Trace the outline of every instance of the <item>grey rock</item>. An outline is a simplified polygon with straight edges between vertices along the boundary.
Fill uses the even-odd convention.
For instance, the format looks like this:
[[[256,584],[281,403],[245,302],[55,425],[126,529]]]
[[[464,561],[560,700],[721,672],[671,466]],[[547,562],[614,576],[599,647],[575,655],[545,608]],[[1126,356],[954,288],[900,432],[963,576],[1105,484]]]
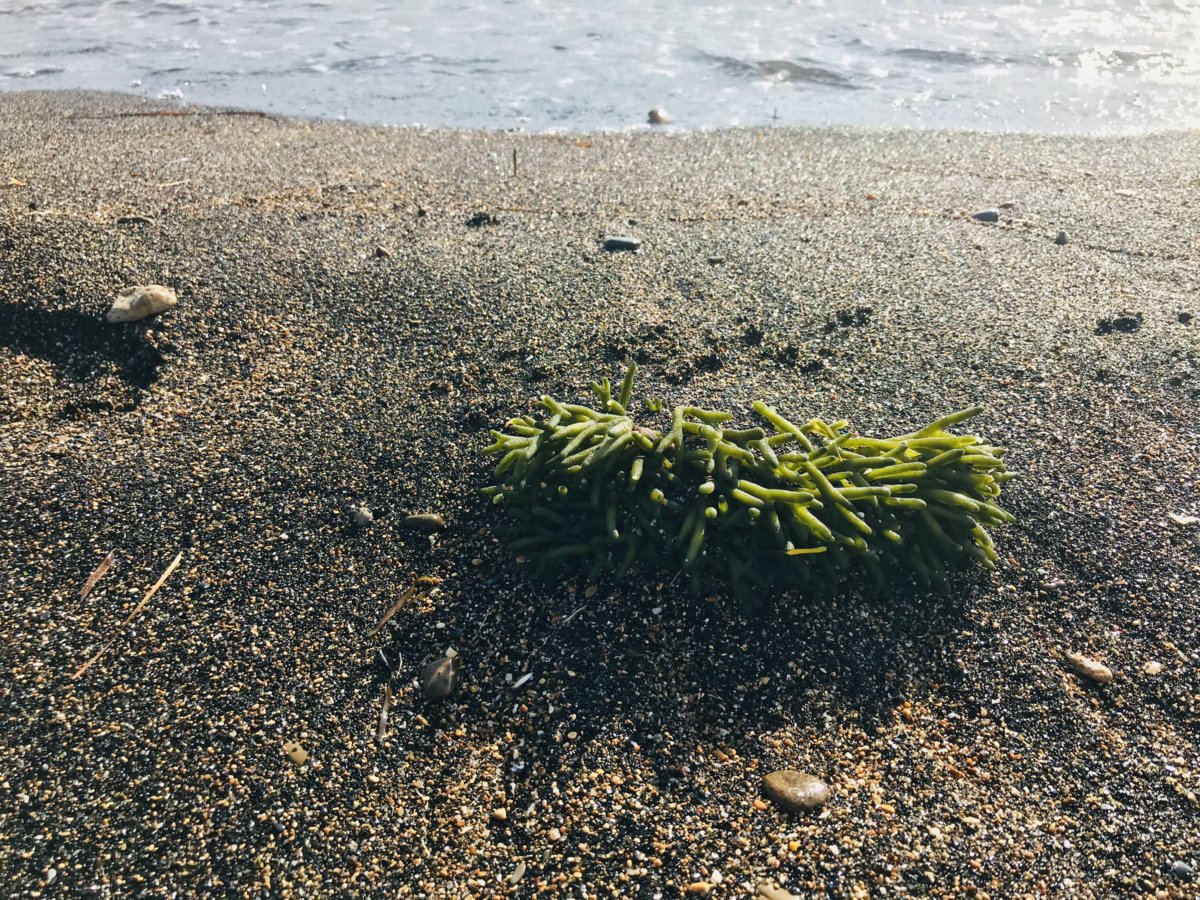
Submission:
[[[1065,231],[1059,230],[1055,238],[1055,243],[1058,245],[1066,245],[1068,242],[1068,237]]]
[[[373,512],[364,503],[351,506],[350,510],[352,519],[356,527],[360,528],[364,528],[368,526],[373,522],[374,518]]]
[[[460,663],[459,656],[441,658],[426,666],[421,675],[421,688],[426,697],[430,699],[442,699],[453,693],[458,688]]]
[[[1179,860],[1174,860],[1170,866],[1170,872],[1173,877],[1179,880],[1191,880],[1194,876],[1194,867],[1185,861]]]
[[[973,213],[972,218],[978,221],[991,223],[998,222],[1000,218],[1000,210],[996,208],[988,208]]]
[[[610,252],[619,251],[634,252],[638,250],[641,245],[641,241],[632,237],[622,236],[609,236],[604,239],[603,245],[603,249]]]
[[[445,526],[445,521],[442,515],[435,513],[425,513],[406,516],[403,523],[406,528],[427,533],[431,533],[442,530]]]
[[[803,812],[818,809],[830,799],[830,790],[824,782],[812,775],[794,770],[781,770],[770,773],[763,778],[762,787],[765,794],[773,803],[789,812]]]
[[[671,120],[670,116],[662,107],[655,107],[650,110],[647,117],[648,123],[652,125],[659,125],[668,124]]]
[[[376,258],[392,258],[393,254],[388,248],[382,245],[380,245],[375,247],[374,254]]]
[[[107,314],[107,320],[111,323],[121,323],[137,321],[160,313],[175,307],[178,301],[175,292],[170,288],[160,285],[151,284],[127,287],[121,291]]]
[[[715,255],[707,257],[708,264],[713,265],[719,265],[725,263],[725,257],[723,256]]]

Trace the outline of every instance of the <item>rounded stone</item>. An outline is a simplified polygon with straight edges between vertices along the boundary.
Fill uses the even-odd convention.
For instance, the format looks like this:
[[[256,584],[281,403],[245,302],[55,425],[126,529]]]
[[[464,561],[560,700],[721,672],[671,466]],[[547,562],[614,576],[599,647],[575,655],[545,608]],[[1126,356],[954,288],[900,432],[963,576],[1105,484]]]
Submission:
[[[1066,245],[1069,239],[1067,233],[1061,230],[1056,233],[1055,242],[1058,245]]]
[[[460,660],[458,656],[442,658],[426,666],[421,675],[421,688],[426,697],[430,699],[441,699],[447,697],[457,689],[459,678]]]
[[[373,512],[364,504],[351,506],[350,510],[352,519],[356,527],[361,528],[365,528],[371,524],[374,520]]]
[[[414,530],[430,533],[442,530],[445,526],[445,521],[442,515],[434,513],[408,515],[403,521],[404,527]]]
[[[120,323],[137,321],[163,312],[176,306],[178,301],[175,292],[168,287],[153,284],[127,287],[121,291],[107,314],[107,320],[111,323]]]
[[[1170,866],[1170,872],[1173,877],[1179,880],[1190,880],[1194,877],[1195,871],[1193,866],[1182,860],[1174,860]]]
[[[999,221],[1000,217],[1000,209],[992,208],[977,211],[971,216],[977,221],[994,223]]]
[[[635,252],[640,248],[641,243],[638,239],[626,236],[609,236],[604,239],[603,245],[603,249],[610,252]]]
[[[1113,682],[1113,673],[1108,667],[1097,661],[1080,653],[1073,653],[1068,656],[1069,667],[1079,676],[1098,683],[1107,684]]]
[[[668,124],[671,120],[670,116],[662,107],[655,107],[650,110],[647,117],[648,123],[652,125],[659,125]]]
[[[802,812],[815,810],[824,805],[830,798],[830,789],[823,781],[810,774],[793,770],[781,770],[770,773],[763,778],[762,787],[765,794],[773,803],[789,812]]]

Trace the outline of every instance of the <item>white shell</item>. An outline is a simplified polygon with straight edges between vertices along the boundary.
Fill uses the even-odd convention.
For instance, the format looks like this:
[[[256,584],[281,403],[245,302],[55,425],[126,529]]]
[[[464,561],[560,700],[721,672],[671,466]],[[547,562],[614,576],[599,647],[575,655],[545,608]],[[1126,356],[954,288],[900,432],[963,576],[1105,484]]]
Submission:
[[[117,323],[137,321],[160,313],[175,307],[178,301],[175,292],[170,288],[160,285],[130,286],[121,291],[107,315],[107,320],[111,323]]]

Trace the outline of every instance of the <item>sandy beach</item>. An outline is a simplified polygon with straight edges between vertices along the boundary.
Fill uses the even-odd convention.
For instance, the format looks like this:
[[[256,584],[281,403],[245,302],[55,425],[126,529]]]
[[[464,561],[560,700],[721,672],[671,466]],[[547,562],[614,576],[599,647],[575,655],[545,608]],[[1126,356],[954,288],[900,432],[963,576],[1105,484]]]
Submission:
[[[104,93],[0,93],[0,882],[9,896],[787,897],[1191,897],[1200,885],[1200,213],[1200,132],[1099,139],[932,132],[783,129],[555,136],[385,129],[166,106]],[[638,571],[622,582],[527,582],[498,542],[499,516],[478,494],[489,478],[488,433],[547,393],[571,402],[636,359],[644,395],[732,409],[749,425],[755,398],[797,417],[847,418],[864,433],[901,433],[973,402],[988,408],[971,429],[1010,449],[1004,503],[1018,523],[997,531],[998,569],[964,568],[946,598],[904,584],[887,600],[848,586],[832,599],[772,596],[762,617],[744,619],[722,585],[697,598],[674,573]],[[826,781],[832,796],[818,812],[787,815],[762,798],[760,780],[774,769],[800,769]],[[179,306],[150,322],[114,326],[103,316],[122,287],[155,283],[177,291]],[[423,668],[453,648],[462,682],[448,699],[428,700],[416,684]],[[382,616],[420,576],[441,579],[370,634]],[[408,513],[440,513],[446,528],[431,535],[404,527]],[[1110,668],[1109,685],[1079,675],[1070,653]],[[181,562],[127,628],[122,625],[179,553]],[[80,588],[110,549],[115,562],[85,598]],[[603,250],[613,234],[642,241],[636,253]],[[375,520],[357,527],[351,505],[367,504]]]

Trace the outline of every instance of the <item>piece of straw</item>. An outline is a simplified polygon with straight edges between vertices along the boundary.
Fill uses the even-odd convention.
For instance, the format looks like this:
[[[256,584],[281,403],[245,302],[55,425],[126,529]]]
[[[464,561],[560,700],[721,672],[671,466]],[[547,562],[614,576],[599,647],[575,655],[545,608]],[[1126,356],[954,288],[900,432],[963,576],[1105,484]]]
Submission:
[[[440,583],[440,579],[433,576],[420,576],[415,583],[403,592],[397,601],[384,614],[373,628],[367,633],[366,637],[372,637],[379,632],[401,607],[417,593],[422,584],[436,585]]]
[[[158,580],[124,621],[114,635],[86,662],[71,676],[71,680],[78,680],[94,663],[98,661],[117,639],[121,633],[144,608],[179,565],[182,558],[182,551],[180,551],[173,560]]]
[[[115,556],[115,547],[102,560],[92,572],[82,587],[79,595],[80,599],[86,598],[93,588],[108,571],[113,563]]]

